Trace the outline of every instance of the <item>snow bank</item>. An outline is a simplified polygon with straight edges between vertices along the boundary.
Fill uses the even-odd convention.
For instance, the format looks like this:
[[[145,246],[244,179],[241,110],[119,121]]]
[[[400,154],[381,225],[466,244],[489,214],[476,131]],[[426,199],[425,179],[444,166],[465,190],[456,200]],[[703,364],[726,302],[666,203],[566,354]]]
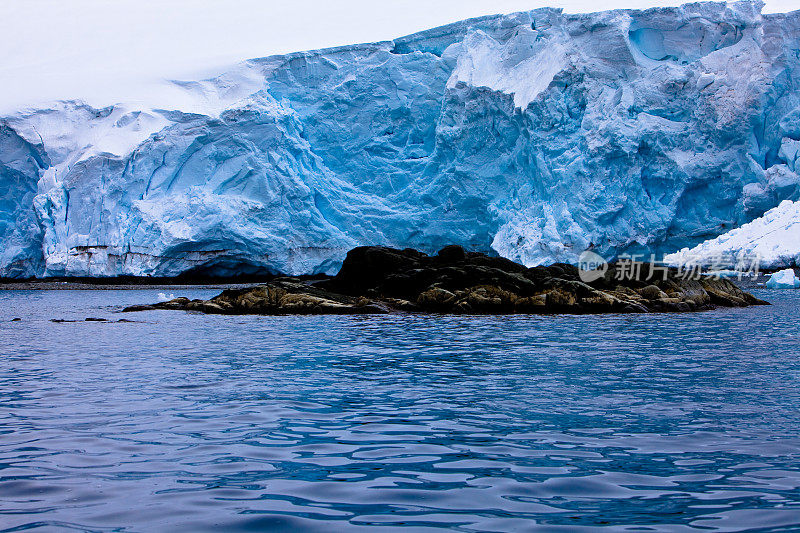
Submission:
[[[764,216],[713,239],[707,241],[693,248],[685,248],[664,258],[665,262],[675,265],[693,264],[712,267],[716,265],[748,265],[756,259],[762,269],[773,269],[787,267],[800,266],[800,201],[784,201],[777,207],[767,212]]]

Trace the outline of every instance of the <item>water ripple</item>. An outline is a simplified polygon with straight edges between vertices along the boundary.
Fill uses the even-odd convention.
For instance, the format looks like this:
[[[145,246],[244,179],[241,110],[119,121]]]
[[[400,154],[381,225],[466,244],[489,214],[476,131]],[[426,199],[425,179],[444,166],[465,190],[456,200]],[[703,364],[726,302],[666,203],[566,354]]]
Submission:
[[[0,292],[0,342],[5,347],[0,366],[0,531],[42,528],[88,531],[207,531],[392,529],[486,531],[593,531],[597,530],[714,531],[784,531],[800,529],[800,336],[796,319],[799,291],[770,291],[760,295],[777,303],[769,308],[727,310],[694,315],[570,317],[219,317],[157,311],[140,314],[136,323],[50,322],[50,318],[114,317],[114,308],[155,298],[155,291]]]

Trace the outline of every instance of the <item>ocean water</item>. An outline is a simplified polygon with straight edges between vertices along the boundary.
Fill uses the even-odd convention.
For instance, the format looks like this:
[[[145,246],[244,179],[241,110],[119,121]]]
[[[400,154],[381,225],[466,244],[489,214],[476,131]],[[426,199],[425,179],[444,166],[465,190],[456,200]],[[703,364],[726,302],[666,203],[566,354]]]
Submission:
[[[800,531],[800,291],[755,291],[774,306],[679,315],[508,317],[371,316],[367,317],[224,317],[165,311],[118,314],[119,306],[156,301],[157,290],[102,291],[0,291],[0,530],[153,531],[335,531],[451,528],[460,531]],[[193,297],[209,297],[218,291],[173,291]],[[136,320],[132,322],[85,322],[86,317]]]

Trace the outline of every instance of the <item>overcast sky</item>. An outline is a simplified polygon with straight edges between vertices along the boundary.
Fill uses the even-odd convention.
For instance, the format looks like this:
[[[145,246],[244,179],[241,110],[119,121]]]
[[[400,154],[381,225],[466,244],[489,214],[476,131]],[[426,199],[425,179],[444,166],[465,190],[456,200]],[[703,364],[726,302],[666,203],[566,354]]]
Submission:
[[[48,99],[84,98],[101,100],[100,94],[123,98],[143,89],[142,83],[164,78],[190,78],[214,74],[227,65],[244,59],[281,53],[354,43],[385,40],[455,21],[481,15],[529,10],[545,6],[561,7],[568,12],[582,12],[608,9],[679,5],[680,1],[658,0],[567,0],[556,2],[529,0],[222,0],[2,0],[0,4],[0,18],[3,22],[3,46],[0,55],[0,112]],[[800,8],[800,0],[767,0],[765,12],[787,11]]]

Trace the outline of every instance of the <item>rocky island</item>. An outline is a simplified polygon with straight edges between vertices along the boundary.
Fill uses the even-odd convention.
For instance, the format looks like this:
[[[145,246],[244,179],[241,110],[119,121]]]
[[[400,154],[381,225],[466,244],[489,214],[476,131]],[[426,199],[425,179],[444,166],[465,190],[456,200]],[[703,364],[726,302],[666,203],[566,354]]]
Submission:
[[[620,263],[610,264],[606,270],[590,272],[591,276],[582,275],[576,265],[564,264],[528,268],[505,258],[465,251],[461,246],[446,246],[433,256],[411,249],[396,249],[384,247],[358,247],[348,253],[341,269],[335,277],[319,280],[280,276],[265,284],[250,288],[226,290],[210,300],[193,300],[182,298],[150,305],[139,305],[126,308],[127,312],[161,309],[195,311],[217,314],[261,314],[265,315],[324,314],[446,313],[453,314],[552,314],[563,313],[586,314],[611,313],[684,312],[767,304],[741,289],[729,280],[710,277],[689,278],[673,268],[658,268],[645,263],[637,264],[636,276],[625,275],[630,266]]]

